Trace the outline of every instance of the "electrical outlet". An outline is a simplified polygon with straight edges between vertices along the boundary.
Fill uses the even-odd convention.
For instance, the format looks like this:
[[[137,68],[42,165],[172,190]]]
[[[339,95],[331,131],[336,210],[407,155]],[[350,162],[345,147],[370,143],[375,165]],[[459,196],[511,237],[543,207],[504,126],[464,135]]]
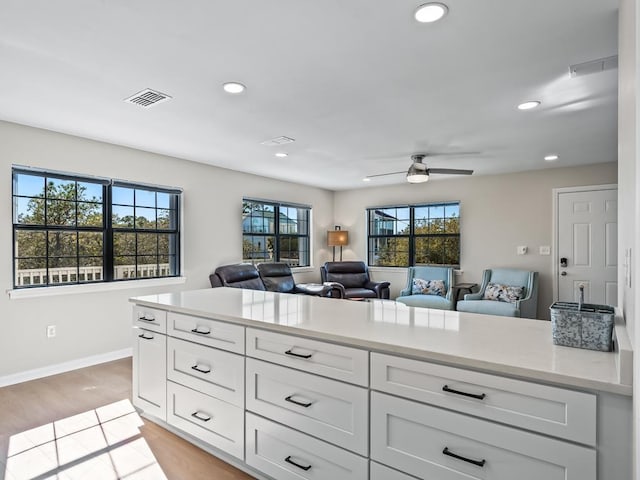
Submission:
[[[550,246],[540,246],[539,249],[539,254],[542,255],[549,255],[551,254],[551,250]]]
[[[56,326],[54,325],[51,325],[47,326],[47,336],[48,338],[52,338],[56,336]]]
[[[528,249],[527,246],[518,246],[517,249],[517,253],[518,255],[522,255],[526,254]]]

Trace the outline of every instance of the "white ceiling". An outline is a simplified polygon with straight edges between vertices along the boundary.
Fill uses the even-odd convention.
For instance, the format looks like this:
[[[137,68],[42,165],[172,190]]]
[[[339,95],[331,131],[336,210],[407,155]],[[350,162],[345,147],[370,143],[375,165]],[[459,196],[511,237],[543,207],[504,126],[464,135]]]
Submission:
[[[471,155],[435,157],[426,161],[429,167],[474,169],[477,175],[616,161],[617,70],[570,79],[568,65],[617,54],[617,0],[445,0],[450,13],[437,24],[418,24],[412,14],[421,1],[401,0],[2,0],[0,4],[0,119],[48,129],[233,169],[336,190],[405,182],[402,174],[362,183],[363,176],[407,169],[413,152],[479,152]],[[171,101],[145,109],[121,101],[147,87],[173,96]],[[244,94],[232,96],[221,91],[225,81],[239,81],[249,87]],[[283,135],[297,139],[283,148],[263,146],[259,142]],[[522,113],[514,107],[525,100],[542,100],[540,108]],[[551,152],[561,155],[558,162],[544,162],[541,157]],[[274,156],[276,150],[290,153],[285,160]]]

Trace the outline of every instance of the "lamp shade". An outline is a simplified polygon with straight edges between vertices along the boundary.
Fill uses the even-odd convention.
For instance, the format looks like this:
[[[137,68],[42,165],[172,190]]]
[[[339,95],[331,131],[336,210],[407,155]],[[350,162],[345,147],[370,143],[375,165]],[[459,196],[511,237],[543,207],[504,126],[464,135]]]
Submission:
[[[331,247],[338,246],[344,246],[348,244],[348,231],[342,230],[335,230],[333,231],[327,231],[327,245]]]
[[[409,167],[406,178],[409,183],[421,183],[429,181],[429,174],[426,166],[420,162],[415,162]]]

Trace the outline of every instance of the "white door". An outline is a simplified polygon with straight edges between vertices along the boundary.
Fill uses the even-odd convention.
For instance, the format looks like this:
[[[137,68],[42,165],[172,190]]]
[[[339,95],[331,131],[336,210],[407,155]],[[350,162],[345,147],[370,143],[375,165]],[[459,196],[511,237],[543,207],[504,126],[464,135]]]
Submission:
[[[617,189],[614,185],[590,188],[562,189],[557,190],[557,269],[557,300],[562,301],[579,301],[579,285],[584,285],[584,302],[611,305],[617,305]]]

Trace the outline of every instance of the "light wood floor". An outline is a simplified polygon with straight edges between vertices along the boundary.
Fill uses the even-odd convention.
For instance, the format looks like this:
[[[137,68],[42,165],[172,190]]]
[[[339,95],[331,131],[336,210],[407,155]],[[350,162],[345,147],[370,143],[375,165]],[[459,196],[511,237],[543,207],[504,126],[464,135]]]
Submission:
[[[147,420],[141,420],[131,407],[131,359],[129,358],[7,387],[0,388],[0,480],[54,479],[59,480],[143,479],[148,480],[195,480],[199,479],[244,480],[253,478]]]

